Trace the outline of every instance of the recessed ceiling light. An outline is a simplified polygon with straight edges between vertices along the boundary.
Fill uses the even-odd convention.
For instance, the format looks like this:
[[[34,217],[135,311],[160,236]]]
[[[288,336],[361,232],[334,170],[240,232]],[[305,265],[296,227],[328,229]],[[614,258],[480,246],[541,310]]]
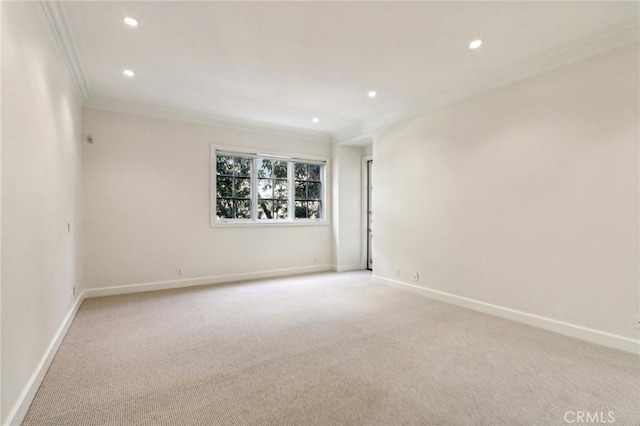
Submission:
[[[138,21],[135,19],[131,17],[125,17],[123,20],[126,24],[132,27],[134,27],[138,26]]]
[[[373,98],[377,96],[377,92],[372,90],[373,91],[369,91],[368,94],[369,97]]]
[[[127,69],[123,71],[123,74],[128,77],[134,77],[135,74],[134,71],[130,70],[131,69]]]
[[[480,47],[482,43],[482,40],[478,39],[479,40],[475,40],[470,43],[469,46],[470,49],[476,49]]]
[[[313,123],[318,123],[319,121],[320,120],[316,117],[315,117],[312,119]]]

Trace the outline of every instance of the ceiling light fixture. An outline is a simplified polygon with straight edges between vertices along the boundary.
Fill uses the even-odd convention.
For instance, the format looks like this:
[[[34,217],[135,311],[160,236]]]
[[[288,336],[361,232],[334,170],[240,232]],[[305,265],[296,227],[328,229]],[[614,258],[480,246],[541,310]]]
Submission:
[[[122,19],[125,23],[126,24],[132,27],[137,27],[138,25],[138,21],[135,19],[131,17],[126,17]]]
[[[131,69],[127,69],[123,71],[123,74],[128,77],[134,77],[135,74],[134,71],[130,70]]]
[[[371,98],[373,98],[377,96],[377,92],[373,90],[372,90],[368,92],[368,96]]]
[[[482,44],[482,40],[478,39],[473,41],[469,44],[469,48],[471,49],[475,49],[479,48]]]
[[[318,123],[319,121],[320,120],[316,117],[315,117],[312,119],[313,123]]]

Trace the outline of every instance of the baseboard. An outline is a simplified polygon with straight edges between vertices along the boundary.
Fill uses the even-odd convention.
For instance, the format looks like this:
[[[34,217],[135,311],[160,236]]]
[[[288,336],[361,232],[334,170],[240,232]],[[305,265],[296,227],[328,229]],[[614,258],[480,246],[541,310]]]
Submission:
[[[372,278],[397,287],[411,290],[434,299],[466,308],[522,323],[544,329],[564,335],[619,350],[635,354],[640,354],[640,341],[625,337],[573,324],[487,303],[416,285],[374,275]]]
[[[44,354],[40,362],[7,417],[4,424],[6,426],[18,426],[22,423],[35,396],[54,358],[56,353],[75,317],[85,297],[85,293],[82,292],[61,324]]]
[[[307,273],[331,271],[331,266],[327,264],[315,265],[254,272],[191,278],[176,280],[163,281],[97,288],[85,290],[85,298],[90,298],[115,295],[171,289],[195,286],[227,283],[257,279],[272,278]]]
[[[330,269],[336,272],[344,272],[351,271],[362,270],[364,269],[361,264],[340,265],[332,264]]]

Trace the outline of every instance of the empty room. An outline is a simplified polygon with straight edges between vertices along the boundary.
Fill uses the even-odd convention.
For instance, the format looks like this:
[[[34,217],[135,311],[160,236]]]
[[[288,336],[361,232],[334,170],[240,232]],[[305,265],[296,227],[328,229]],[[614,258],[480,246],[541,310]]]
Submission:
[[[0,1],[0,174],[0,426],[186,425],[481,425],[486,426],[600,424],[640,426],[640,2],[628,1]]]

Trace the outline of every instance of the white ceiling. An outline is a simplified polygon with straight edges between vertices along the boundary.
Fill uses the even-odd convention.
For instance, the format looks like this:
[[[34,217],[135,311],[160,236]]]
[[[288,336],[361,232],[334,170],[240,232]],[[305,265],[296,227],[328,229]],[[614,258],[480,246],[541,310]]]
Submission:
[[[440,94],[501,73],[560,48],[637,19],[639,6],[637,2],[273,2],[114,2],[64,2],[64,9],[88,87],[90,98],[100,98],[230,117],[323,132],[333,132],[406,108]],[[121,21],[127,15],[140,20],[137,28],[128,27]],[[479,50],[470,50],[467,44],[478,37],[485,41]],[[126,67],[136,71],[135,78],[127,78],[121,73]],[[370,99],[366,93],[371,89],[377,90],[378,98]],[[318,117],[321,122],[314,124],[311,117]]]

